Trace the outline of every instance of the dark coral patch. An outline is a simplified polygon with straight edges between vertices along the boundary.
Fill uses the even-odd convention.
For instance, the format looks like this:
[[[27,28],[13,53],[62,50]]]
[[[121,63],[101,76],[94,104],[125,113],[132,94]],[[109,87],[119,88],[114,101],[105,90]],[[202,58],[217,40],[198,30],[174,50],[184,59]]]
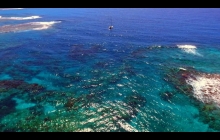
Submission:
[[[35,83],[31,84],[25,82],[21,80],[3,80],[1,81],[0,82],[0,89],[4,91],[6,90],[7,92],[7,90],[16,89],[22,91],[20,92],[25,92],[36,93],[41,92],[46,89],[44,87],[40,85]]]
[[[137,58],[145,58],[146,57],[145,54],[147,50],[146,48],[140,48],[136,50],[134,50],[131,54],[131,56]]]
[[[137,108],[142,107],[146,104],[146,98],[142,96],[141,95],[136,93],[137,94],[133,94],[126,97],[126,100],[127,104],[133,108]]]
[[[170,102],[174,95],[172,92],[166,91],[168,92],[164,92],[160,94],[160,96],[162,100]]]
[[[83,45],[81,45],[75,44],[77,45],[73,45],[70,51],[69,57],[70,56],[72,58],[81,62],[85,62],[92,57],[94,57],[96,53],[100,53],[103,49],[104,48],[100,45],[95,45],[97,44],[90,46],[92,47],[87,47]]]
[[[134,67],[131,66],[127,64],[126,64],[122,66],[121,69],[121,73],[126,74],[130,76],[135,76],[136,74]]]
[[[90,56],[92,56],[94,52],[88,48],[83,47],[85,46],[79,45],[74,45],[71,50],[70,53],[70,57],[74,59],[75,60],[77,60],[81,62],[85,62],[89,57],[90,59]]]
[[[165,77],[164,76],[164,80],[165,80],[171,84],[177,89],[186,94],[187,94],[191,95],[193,91],[193,90],[192,86],[186,83],[186,79],[190,78],[195,79],[195,76],[193,75],[197,74],[196,71],[191,68],[187,68],[187,70],[185,70],[177,68],[172,68],[174,69],[169,69]]]
[[[102,52],[103,48],[104,49],[102,45],[98,44],[95,44],[91,46],[90,49],[92,52],[97,53]]]
[[[10,98],[12,97],[10,96],[6,98],[0,100],[0,118],[4,117],[6,115],[11,113],[15,110],[16,102]]]
[[[75,98],[71,98],[69,99],[68,99],[66,103],[65,102],[64,107],[68,108],[66,109],[70,109],[74,106],[76,99]]]
[[[107,68],[108,64],[107,62],[103,62],[99,61],[100,62],[95,63],[94,68],[102,69]]]
[[[22,85],[18,87],[18,89],[24,92],[28,92],[33,94],[34,93],[39,93],[44,91],[46,89],[44,87],[37,84],[30,84],[24,83],[26,84],[22,84]]]
[[[65,78],[72,82],[79,82],[83,79],[82,78],[80,75],[76,74],[70,75],[72,74],[65,74],[64,77]]]
[[[108,82],[111,83],[115,84],[116,83],[121,80],[122,77],[118,74],[119,75],[113,75],[108,78]]]
[[[44,119],[45,123],[46,121],[50,121],[51,119],[49,117],[45,117]]]
[[[9,89],[13,88],[17,88],[21,85],[24,84],[24,81],[18,80],[3,80],[1,81],[0,82],[0,87],[3,88]]]

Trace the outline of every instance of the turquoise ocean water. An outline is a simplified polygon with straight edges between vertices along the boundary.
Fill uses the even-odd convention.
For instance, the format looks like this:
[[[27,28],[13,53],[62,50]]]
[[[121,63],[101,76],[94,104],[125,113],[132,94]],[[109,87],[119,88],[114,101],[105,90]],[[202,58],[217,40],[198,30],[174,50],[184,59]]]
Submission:
[[[33,131],[38,132],[76,132],[80,131],[111,132],[207,132],[220,131],[220,115],[216,117],[210,116],[206,111],[211,111],[208,107],[204,109],[204,104],[175,87],[175,83],[169,82],[174,80],[176,76],[171,76],[171,80],[166,80],[167,75],[171,75],[170,70],[182,68],[186,69],[191,68],[199,72],[220,74],[220,9],[210,8],[87,8],[25,8],[23,9],[0,10],[0,26],[21,24],[32,22],[56,22],[47,29],[39,30],[29,30],[14,32],[0,33],[0,131],[25,132]],[[23,20],[1,19],[1,17],[29,17],[32,16],[40,16],[41,18]],[[111,30],[107,29],[111,22],[115,27]],[[177,47],[185,45],[185,48]]]

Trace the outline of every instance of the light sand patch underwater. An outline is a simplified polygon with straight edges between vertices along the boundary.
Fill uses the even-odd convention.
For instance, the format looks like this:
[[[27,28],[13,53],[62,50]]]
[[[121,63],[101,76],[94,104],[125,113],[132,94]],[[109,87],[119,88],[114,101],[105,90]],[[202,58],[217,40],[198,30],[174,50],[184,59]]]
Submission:
[[[31,22],[22,24],[10,25],[5,25],[0,27],[0,33],[15,32],[25,31],[34,30],[42,30],[47,29],[52,26],[52,25],[56,23],[60,23],[62,21],[52,21],[50,22]]]

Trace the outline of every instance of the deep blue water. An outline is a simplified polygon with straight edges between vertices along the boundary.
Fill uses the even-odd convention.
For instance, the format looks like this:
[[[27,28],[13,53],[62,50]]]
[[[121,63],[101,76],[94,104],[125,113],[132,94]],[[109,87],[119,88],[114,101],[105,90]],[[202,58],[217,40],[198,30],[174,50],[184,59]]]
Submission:
[[[34,30],[4,33],[0,33],[0,115],[0,131],[82,131],[112,131],[121,132],[125,131],[154,132],[197,132],[220,131],[211,121],[204,121],[204,116],[197,102],[177,89],[170,83],[163,79],[167,73],[167,69],[192,67],[199,71],[209,73],[220,73],[220,26],[220,9],[216,8],[46,8],[25,8],[17,10],[0,10],[0,17],[26,17],[36,15],[42,17],[38,19],[22,20],[0,20],[0,26],[11,25],[33,22],[40,22],[61,21],[44,30]],[[196,46],[193,53],[190,49],[181,50],[176,45],[191,45]],[[172,98],[165,100],[162,95],[167,92],[172,93]],[[114,28],[111,30],[107,30],[112,21]]]

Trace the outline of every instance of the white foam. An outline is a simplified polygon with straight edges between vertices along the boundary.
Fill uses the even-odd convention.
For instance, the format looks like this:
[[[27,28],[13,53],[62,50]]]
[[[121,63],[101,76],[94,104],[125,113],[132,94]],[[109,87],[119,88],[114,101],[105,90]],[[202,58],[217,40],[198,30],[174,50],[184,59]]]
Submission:
[[[186,71],[186,69],[181,67],[178,69]]]
[[[123,87],[125,85],[120,84],[117,84],[118,87]]]
[[[43,18],[39,16],[35,16],[21,17],[4,17],[0,16],[0,19],[5,20],[27,20],[32,19]]]
[[[18,10],[23,9],[25,8],[0,8],[0,10]]]
[[[177,44],[178,48],[185,49],[196,49],[197,47],[193,45],[178,45]]]
[[[201,54],[196,51],[197,47],[193,45],[178,45],[176,46],[184,51],[184,52],[192,54],[201,56]]]
[[[56,23],[60,23],[62,21],[51,21],[49,22],[32,22],[20,24],[12,25],[8,25],[0,26],[0,33],[13,32],[29,31],[32,30],[42,30],[47,29],[52,26],[52,25]]]
[[[214,103],[218,106],[220,107],[220,75],[216,74],[202,74],[204,75],[196,76],[196,79],[194,79],[190,78],[186,80],[187,84],[191,85],[193,88],[194,97],[201,101],[205,103]]]
[[[62,21],[53,21],[49,22],[33,22],[30,24],[35,25],[42,25],[42,26],[38,28],[34,28],[33,30],[42,30],[47,29],[52,26],[52,25],[56,23],[60,23]]]

